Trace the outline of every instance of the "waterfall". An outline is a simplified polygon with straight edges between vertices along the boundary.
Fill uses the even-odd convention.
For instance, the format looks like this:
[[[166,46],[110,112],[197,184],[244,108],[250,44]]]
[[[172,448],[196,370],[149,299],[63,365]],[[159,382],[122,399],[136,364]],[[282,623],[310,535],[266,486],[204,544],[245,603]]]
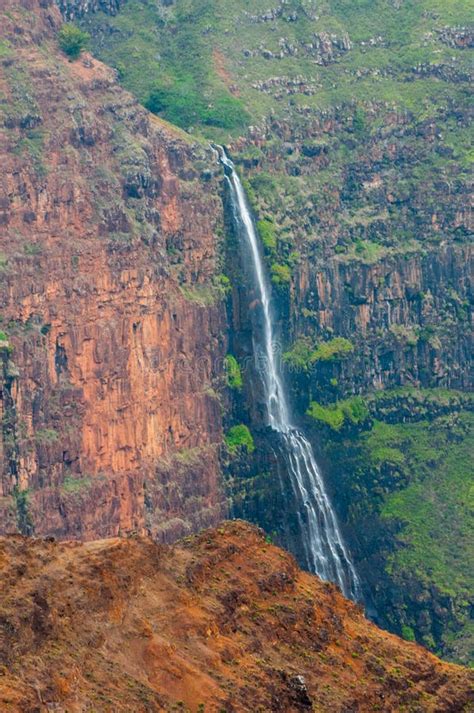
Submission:
[[[362,595],[359,580],[345,544],[310,443],[302,432],[292,424],[285,385],[274,349],[274,332],[271,307],[271,288],[263,262],[261,249],[253,219],[242,184],[232,162],[227,156],[224,149],[220,147],[219,152],[229,190],[234,222],[239,238],[245,242],[249,254],[258,302],[260,326],[258,338],[254,335],[254,354],[257,370],[261,378],[268,425],[278,434],[280,446],[280,479],[283,490],[291,488],[291,496],[296,500],[299,537],[307,569],[317,574],[323,579],[337,583],[346,597],[361,601]]]

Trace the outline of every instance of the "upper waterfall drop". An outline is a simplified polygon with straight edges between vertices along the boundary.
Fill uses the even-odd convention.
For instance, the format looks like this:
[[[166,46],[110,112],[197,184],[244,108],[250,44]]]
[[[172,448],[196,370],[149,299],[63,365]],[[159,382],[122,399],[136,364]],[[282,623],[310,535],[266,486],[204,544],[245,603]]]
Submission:
[[[346,547],[313,452],[312,446],[301,431],[292,424],[290,414],[286,389],[275,352],[274,332],[271,308],[271,287],[263,261],[261,247],[250,208],[240,179],[224,149],[219,147],[220,160],[223,165],[229,190],[234,222],[239,236],[245,241],[251,257],[252,271],[261,311],[261,341],[257,343],[254,336],[254,354],[257,370],[262,380],[268,425],[280,435],[280,476],[283,487],[289,487],[298,505],[298,525],[307,568],[326,580],[336,582],[346,596],[357,601],[363,600],[359,579]]]

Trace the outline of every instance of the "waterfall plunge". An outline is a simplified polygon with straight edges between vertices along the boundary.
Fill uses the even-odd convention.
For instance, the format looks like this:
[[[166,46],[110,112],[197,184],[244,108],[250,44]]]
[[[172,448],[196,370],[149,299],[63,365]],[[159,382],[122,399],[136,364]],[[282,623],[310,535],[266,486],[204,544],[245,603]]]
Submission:
[[[302,547],[307,568],[326,580],[337,583],[345,595],[354,600],[362,600],[360,583],[344,542],[320,472],[311,445],[302,432],[291,423],[285,386],[274,351],[274,334],[271,310],[271,293],[269,281],[264,267],[259,241],[243,187],[232,162],[221,147],[219,151],[229,189],[234,221],[240,239],[245,240],[250,252],[256,291],[262,311],[262,334],[259,343],[254,343],[256,366],[262,380],[268,425],[280,435],[282,468],[281,480],[282,486],[291,488],[293,496],[298,504],[298,522]]]

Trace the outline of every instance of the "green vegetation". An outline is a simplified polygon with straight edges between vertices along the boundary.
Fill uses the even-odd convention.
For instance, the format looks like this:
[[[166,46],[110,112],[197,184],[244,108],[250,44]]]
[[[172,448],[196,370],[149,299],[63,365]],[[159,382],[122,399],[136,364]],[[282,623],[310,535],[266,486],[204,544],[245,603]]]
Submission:
[[[207,102],[203,96],[194,89],[190,83],[182,82],[175,86],[158,88],[153,89],[144,105],[153,113],[161,115],[169,121],[183,128],[187,128],[198,124],[225,129],[231,129],[243,123],[244,114],[241,102],[233,97],[224,95],[217,96],[211,105]]]
[[[248,427],[243,424],[238,424],[230,428],[225,437],[225,441],[229,452],[233,455],[236,455],[240,449],[244,449],[247,453],[251,454],[255,449],[254,441],[251,433]]]
[[[61,490],[64,494],[73,495],[84,493],[88,491],[92,487],[92,482],[91,478],[85,476],[79,477],[67,476],[64,480],[60,487]]]
[[[28,490],[22,490],[16,485],[13,490],[13,497],[15,502],[18,528],[23,535],[30,536],[34,534],[34,526],[29,509],[29,494]]]
[[[401,629],[401,633],[403,638],[408,641],[414,642],[416,639],[415,634],[412,628],[406,625],[403,625]]]
[[[0,92],[0,118],[7,127],[13,127],[18,126],[32,129],[41,122],[41,118],[38,105],[35,98],[32,83],[30,79],[28,65],[23,61],[18,59],[14,62],[4,62],[2,69],[3,74],[10,96],[5,92]]]
[[[376,602],[383,610],[390,626],[408,640],[417,640],[441,654],[466,663],[472,660],[474,633],[469,625],[469,598],[474,586],[473,552],[474,546],[472,468],[474,450],[473,439],[474,418],[472,397],[457,392],[440,389],[422,390],[407,388],[380,392],[363,400],[371,418],[360,421],[357,429],[342,428],[339,406],[313,408],[316,419],[332,427],[326,431],[324,451],[330,470],[328,476],[338,483],[344,518],[358,533],[363,558],[367,558],[364,575],[377,589]]]
[[[273,263],[271,266],[271,280],[273,284],[277,286],[281,286],[288,285],[291,281],[291,268],[287,264],[283,264]]]
[[[89,34],[72,24],[66,23],[60,29],[58,35],[58,40],[60,48],[72,59],[77,59],[85,48],[89,40]]]
[[[369,412],[365,401],[360,397],[352,397],[352,398],[332,404],[324,406],[314,401],[311,402],[306,414],[315,420],[325,424],[335,431],[340,431],[345,424],[359,425],[365,422],[369,416]]]
[[[0,40],[0,58],[6,58],[10,56],[11,56],[12,52],[10,43],[6,40]]]
[[[216,136],[219,132],[243,128],[250,118],[241,100],[233,95],[213,67],[214,61],[209,33],[215,25],[219,11],[216,0],[188,0],[177,3],[164,10],[162,5],[132,1],[124,6],[119,14],[113,18],[99,13],[87,21],[93,36],[97,37],[104,27],[113,26],[113,34],[106,33],[102,38],[99,54],[110,64],[118,69],[121,80],[126,87],[135,93],[149,109],[182,128],[198,130],[208,136]]]
[[[258,233],[261,241],[264,247],[267,252],[272,253],[276,250],[277,246],[277,240],[275,231],[275,227],[272,221],[264,219],[257,222]]]
[[[35,432],[35,441],[37,445],[51,445],[57,443],[59,440],[59,433],[55,429],[47,428],[42,429],[37,429]]]
[[[193,302],[203,307],[215,304],[216,300],[221,296],[213,285],[196,284],[191,286],[184,285],[180,288],[183,295],[188,301]]]
[[[230,388],[236,390],[241,390],[243,386],[243,380],[241,371],[240,366],[235,357],[229,354],[225,359],[225,366],[227,377],[227,383]]]
[[[403,449],[406,455],[399,464],[406,462],[407,486],[401,490],[390,494],[385,500],[381,513],[383,521],[400,523],[401,529],[396,537],[401,546],[390,557],[387,565],[390,571],[402,572],[412,577],[417,574],[422,579],[433,582],[440,591],[455,598],[461,591],[467,598],[469,594],[469,582],[474,585],[474,578],[472,574],[465,580],[471,568],[474,545],[472,516],[474,503],[472,485],[472,444],[466,436],[473,430],[474,418],[472,414],[465,414],[453,420],[440,418],[430,429],[424,421],[413,424],[384,425],[391,443],[398,445],[398,450]],[[373,460],[379,458],[379,467],[384,463],[376,452],[371,454]]]
[[[118,70],[122,84],[151,110],[200,139],[204,137],[222,143],[242,135],[248,137],[247,126],[265,127],[257,141],[235,142],[234,157],[242,175],[249,200],[261,220],[257,226],[272,268],[272,281],[282,292],[289,287],[298,252],[308,262],[319,262],[328,246],[345,263],[375,264],[397,253],[406,256],[439,244],[443,240],[466,241],[467,227],[449,218],[453,210],[460,212],[472,168],[472,146],[468,114],[470,61],[468,50],[443,42],[443,28],[469,24],[466,3],[374,1],[353,4],[347,0],[320,3],[316,9],[305,0],[289,0],[277,18],[262,20],[269,8],[265,0],[255,0],[251,7],[243,0],[182,0],[167,4],[138,0],[128,0],[115,17],[96,12],[81,22],[90,32],[95,53]],[[324,33],[330,46],[323,57],[314,39]],[[432,140],[426,140],[426,127],[433,126]]]
[[[319,344],[311,356],[311,360],[314,362],[321,361],[330,361],[339,359],[355,350],[354,349],[353,345],[347,338],[338,337]]]
[[[43,162],[44,154],[44,133],[38,130],[31,130],[26,133],[26,135],[20,138],[13,150],[13,153],[18,156],[26,156],[28,160],[32,163],[38,176],[44,176],[47,172]]]
[[[283,354],[283,359],[293,370],[309,371],[314,364],[321,362],[335,361],[343,358],[354,350],[353,344],[348,340],[341,337],[337,337],[327,341],[322,342],[315,346],[312,339],[308,337],[303,337],[295,341],[290,350]]]
[[[248,112],[254,123],[271,110],[281,111],[281,99],[258,88],[257,81],[269,80],[277,75],[290,78],[302,77],[319,84],[317,92],[296,94],[292,98],[293,104],[323,109],[356,100],[358,104],[352,112],[351,129],[356,138],[367,136],[372,129],[373,120],[363,103],[384,101],[423,115],[429,114],[431,108],[458,91],[430,75],[418,77],[412,73],[413,66],[424,62],[436,66],[451,62],[454,54],[460,68],[467,67],[469,61],[460,50],[441,43],[436,31],[446,25],[467,24],[468,15],[466,3],[442,3],[435,0],[398,5],[380,0],[355,4],[347,0],[319,4],[316,13],[297,0],[290,0],[285,9],[296,12],[296,21],[288,22],[286,13],[272,21],[258,21],[258,16],[269,10],[264,0],[256,0],[250,9],[243,0],[183,0],[167,6],[136,0],[129,0],[115,18],[99,13],[83,22],[91,32],[96,52],[118,69],[124,85],[144,101],[154,96],[157,110],[177,114],[182,105],[187,117],[180,125],[190,120],[206,125],[219,103],[233,98],[236,115],[232,118],[233,128],[240,128]],[[315,66],[313,57],[304,49],[314,33],[329,32],[339,38],[349,36],[351,45],[344,51],[337,51],[325,66]],[[300,50],[296,53],[280,57],[280,37]],[[240,98],[233,97],[228,88],[229,84],[238,87]],[[262,47],[279,58],[263,57]],[[187,114],[194,103],[197,108],[191,117]],[[222,126],[218,119],[214,126]]]
[[[289,366],[291,370],[298,371],[308,371],[312,363],[312,357],[314,350],[314,346],[313,341],[309,338],[300,338],[292,345],[291,349],[283,354],[283,361]]]

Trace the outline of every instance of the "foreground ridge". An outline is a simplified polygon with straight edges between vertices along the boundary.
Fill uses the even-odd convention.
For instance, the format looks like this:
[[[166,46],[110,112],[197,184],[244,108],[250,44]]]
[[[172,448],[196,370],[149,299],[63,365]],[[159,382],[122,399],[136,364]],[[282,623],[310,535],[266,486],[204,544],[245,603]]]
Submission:
[[[382,631],[366,620],[360,608],[344,598],[334,586],[298,569],[292,556],[268,543],[260,530],[240,521],[224,523],[219,529],[207,530],[172,547],[160,546],[145,538],[115,539],[85,543],[36,540],[16,536],[0,539],[0,563],[3,585],[0,602],[0,653],[3,675],[0,679],[0,710],[10,712],[58,710],[161,711],[181,710],[198,711],[300,711],[468,711],[471,673],[460,667],[443,663],[421,648]]]

